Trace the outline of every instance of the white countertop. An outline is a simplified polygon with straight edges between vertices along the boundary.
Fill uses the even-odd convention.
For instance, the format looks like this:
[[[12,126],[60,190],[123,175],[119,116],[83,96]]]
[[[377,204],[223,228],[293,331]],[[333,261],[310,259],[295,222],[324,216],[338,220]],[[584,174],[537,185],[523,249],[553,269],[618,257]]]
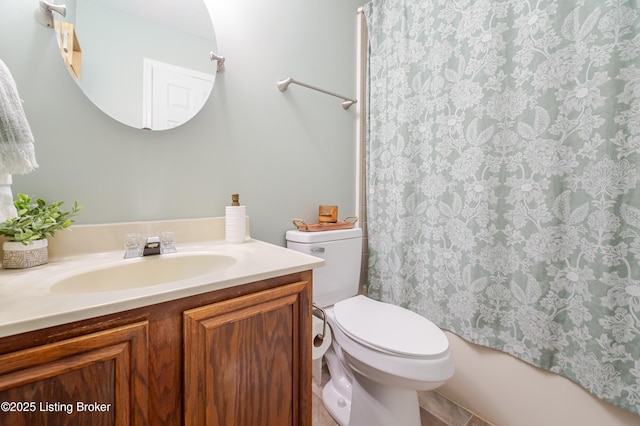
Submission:
[[[101,268],[130,261],[144,262],[158,256],[123,260],[123,250],[53,258],[48,264],[23,270],[0,270],[0,337],[12,335],[61,324],[119,312],[270,278],[311,269],[324,265],[323,259],[249,238],[244,244],[228,244],[223,240],[200,241],[186,244],[176,244],[178,254],[164,254],[159,256],[186,256],[190,253],[213,253],[232,257],[237,261],[232,265],[195,277],[146,287],[112,291],[105,291],[70,294],[62,294],[50,291],[51,286],[63,278],[82,270]],[[86,282],[88,288],[92,282]]]

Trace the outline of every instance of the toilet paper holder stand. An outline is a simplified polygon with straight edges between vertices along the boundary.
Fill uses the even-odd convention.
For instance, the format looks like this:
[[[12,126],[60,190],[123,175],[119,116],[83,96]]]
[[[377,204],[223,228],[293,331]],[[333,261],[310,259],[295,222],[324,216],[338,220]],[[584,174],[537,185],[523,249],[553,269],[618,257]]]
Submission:
[[[323,324],[322,333],[315,336],[314,335],[313,344],[316,347],[320,347],[323,342],[324,338],[326,334],[327,319],[326,314],[323,308],[319,307],[317,304],[313,303],[312,305],[314,313],[317,311],[320,315],[322,320],[323,320]]]

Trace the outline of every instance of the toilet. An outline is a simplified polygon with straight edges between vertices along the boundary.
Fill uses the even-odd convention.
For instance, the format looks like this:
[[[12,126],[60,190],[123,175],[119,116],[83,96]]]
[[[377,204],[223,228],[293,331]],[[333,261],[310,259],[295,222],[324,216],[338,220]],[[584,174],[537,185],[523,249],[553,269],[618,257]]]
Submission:
[[[325,266],[313,270],[313,303],[323,308],[333,336],[333,341],[325,356],[331,379],[323,388],[323,403],[328,411],[341,426],[417,426],[421,425],[418,392],[437,388],[453,376],[454,365],[448,340],[442,330],[422,316],[401,307],[377,301],[358,294],[361,260],[362,232],[360,228],[314,232],[291,230],[286,233],[287,247],[325,259]]]

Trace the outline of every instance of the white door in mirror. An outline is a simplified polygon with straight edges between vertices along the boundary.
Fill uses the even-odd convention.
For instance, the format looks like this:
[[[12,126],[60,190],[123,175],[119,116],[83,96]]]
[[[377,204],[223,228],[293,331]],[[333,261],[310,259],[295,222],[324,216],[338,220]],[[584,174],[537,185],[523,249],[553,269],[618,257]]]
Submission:
[[[153,130],[163,130],[175,127],[189,120],[199,112],[207,100],[214,84],[214,76],[186,68],[150,59],[144,57],[143,128]]]

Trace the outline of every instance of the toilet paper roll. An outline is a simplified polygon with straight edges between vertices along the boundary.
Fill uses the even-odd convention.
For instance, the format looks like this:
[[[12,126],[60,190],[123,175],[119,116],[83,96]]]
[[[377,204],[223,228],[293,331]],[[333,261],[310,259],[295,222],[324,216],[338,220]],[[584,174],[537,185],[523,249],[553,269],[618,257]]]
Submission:
[[[314,315],[312,318],[312,348],[312,359],[315,360],[322,358],[322,357],[328,349],[330,347],[332,339],[331,330],[327,324],[322,342],[316,348],[316,344],[320,339],[319,337],[316,341],[316,336],[322,335],[323,331],[323,320],[319,318]]]

